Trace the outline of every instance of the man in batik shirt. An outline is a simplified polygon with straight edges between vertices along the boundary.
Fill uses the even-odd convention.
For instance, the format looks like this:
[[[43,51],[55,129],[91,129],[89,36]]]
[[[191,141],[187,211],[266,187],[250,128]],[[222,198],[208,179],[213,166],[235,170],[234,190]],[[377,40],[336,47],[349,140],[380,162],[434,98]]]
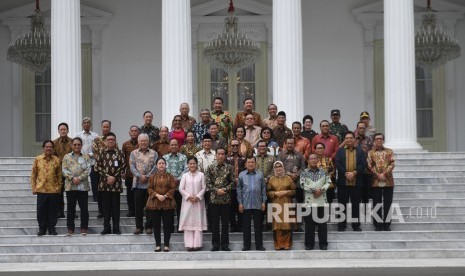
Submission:
[[[209,123],[210,125],[211,120],[210,113],[209,109],[203,107],[200,111],[200,117],[201,121],[197,123],[194,124],[192,131],[194,132],[195,139],[195,143],[198,147],[202,146],[202,140],[204,135],[208,133]]]
[[[242,232],[242,214],[238,211],[237,188],[237,183],[239,174],[245,169],[245,158],[239,154],[239,141],[236,139],[232,139],[230,144],[231,152],[227,157],[226,162],[232,166],[234,171],[234,183],[231,196],[231,205],[230,224],[232,232]]]
[[[149,145],[150,148],[153,148],[155,143],[159,140],[160,136],[159,137],[160,130],[159,128],[153,125],[152,126],[153,118],[153,113],[150,111],[145,111],[143,115],[144,123],[145,124],[140,127],[140,132],[143,133],[148,134],[150,140]]]
[[[99,190],[99,194],[101,194],[102,205],[104,220],[104,228],[101,234],[121,234],[119,220],[120,222],[120,195],[123,191],[122,180],[122,176],[125,172],[126,166],[126,160],[122,151],[117,148],[116,141],[116,135],[110,131],[105,138],[105,147],[96,154],[96,162],[95,169],[100,175]],[[113,225],[113,232],[110,223],[111,218]]]
[[[124,154],[126,159],[126,163],[129,164],[131,152],[134,150],[139,148],[138,141],[138,137],[140,133],[139,127],[132,125],[129,130],[130,139],[124,142],[122,146],[122,150]],[[132,188],[133,186],[133,175],[128,165],[124,176],[125,185],[127,189],[126,200],[127,198],[128,210],[127,217],[135,217],[134,200],[134,196]]]
[[[69,131],[67,123],[62,122],[58,126],[59,138],[58,138],[53,141],[55,146],[54,147],[54,155],[58,157],[61,161],[63,160],[64,156],[72,151],[72,144],[71,139],[68,135]],[[63,188],[60,194],[59,199],[59,213],[58,217],[61,218],[65,218],[64,209],[64,188]],[[64,183],[64,178],[63,180],[63,185]]]
[[[372,186],[373,205],[374,207],[382,202],[383,206],[383,216],[381,217],[381,209],[378,210],[378,216],[383,219],[382,223],[374,220],[376,231],[390,231],[390,221],[387,220],[387,216],[389,212],[393,199],[394,179],[392,174],[395,164],[394,154],[392,150],[384,147],[384,136],[381,132],[374,135],[374,148],[369,152],[367,161],[369,170],[372,172],[373,178]]]
[[[207,188],[211,193],[209,206],[211,214],[212,236],[212,251],[232,251],[229,247],[229,219],[231,204],[231,193],[234,182],[234,174],[232,166],[226,163],[226,150],[220,147],[216,152],[216,162],[209,166],[205,174]],[[220,216],[221,218],[221,237],[220,234]]]
[[[233,139],[233,128],[232,119],[228,111],[223,111],[223,99],[220,97],[216,97],[213,102],[213,110],[210,115],[213,122],[216,122],[218,125],[218,135],[224,138],[228,142],[232,137]]]

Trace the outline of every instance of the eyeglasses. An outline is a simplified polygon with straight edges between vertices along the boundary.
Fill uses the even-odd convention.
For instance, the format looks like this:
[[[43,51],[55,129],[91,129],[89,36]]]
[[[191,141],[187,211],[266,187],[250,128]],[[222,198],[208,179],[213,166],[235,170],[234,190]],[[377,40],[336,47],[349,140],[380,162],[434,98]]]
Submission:
[[[113,141],[117,139],[114,138],[106,138],[107,141]]]
[[[232,144],[231,147],[238,147],[240,145],[236,144]]]
[[[377,137],[379,138],[375,138],[374,140],[385,140],[383,138]]]
[[[182,120],[177,119],[173,120],[176,122],[177,120],[178,122]]]
[[[82,144],[74,144],[72,145],[77,147],[79,146],[82,146]]]
[[[264,131],[263,134],[270,134],[272,133],[268,131]]]
[[[319,149],[324,149],[324,147],[316,147],[317,151]]]

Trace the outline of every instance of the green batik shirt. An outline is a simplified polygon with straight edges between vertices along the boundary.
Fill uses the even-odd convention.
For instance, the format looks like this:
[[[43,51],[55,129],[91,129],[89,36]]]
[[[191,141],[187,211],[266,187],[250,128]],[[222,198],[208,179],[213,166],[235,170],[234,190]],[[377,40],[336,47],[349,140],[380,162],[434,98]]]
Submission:
[[[208,167],[205,174],[207,189],[211,192],[210,197],[210,202],[214,204],[231,204],[231,192],[234,182],[234,174],[233,167],[230,165],[225,163],[220,165],[215,162]],[[215,193],[220,189],[224,189],[227,194],[220,196]]]

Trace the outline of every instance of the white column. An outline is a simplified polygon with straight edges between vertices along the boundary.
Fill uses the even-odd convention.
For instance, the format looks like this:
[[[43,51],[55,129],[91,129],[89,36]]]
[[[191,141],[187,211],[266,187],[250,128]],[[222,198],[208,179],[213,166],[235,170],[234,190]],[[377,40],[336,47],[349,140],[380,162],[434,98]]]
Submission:
[[[69,126],[69,132],[71,136],[81,129],[82,111],[82,94],[81,71],[81,39],[80,0],[52,0],[51,13],[51,49],[52,57],[51,61],[52,79],[52,91],[51,95],[52,103],[51,109],[52,125],[52,133],[51,138],[58,137],[57,126],[60,122],[66,122]]]
[[[385,70],[385,124],[386,146],[398,151],[417,151],[423,149],[417,142],[416,105],[415,78],[414,30],[414,21],[413,0],[384,0],[384,48]]]
[[[179,114],[179,105],[184,102],[189,104],[192,110],[192,66],[191,23],[190,0],[163,0],[162,5],[162,121],[164,125],[171,126],[171,122],[174,115]]]
[[[286,111],[288,126],[294,121],[301,121],[303,115],[303,78],[302,55],[302,28],[301,5],[301,0],[273,0],[273,96],[273,102],[278,105],[279,110]]]

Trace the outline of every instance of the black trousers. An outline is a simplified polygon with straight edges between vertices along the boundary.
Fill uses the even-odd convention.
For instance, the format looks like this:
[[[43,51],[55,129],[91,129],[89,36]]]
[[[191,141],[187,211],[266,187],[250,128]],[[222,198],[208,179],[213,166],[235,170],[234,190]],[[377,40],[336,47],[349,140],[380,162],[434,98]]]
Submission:
[[[214,204],[210,203],[211,214],[212,228],[212,244],[214,248],[225,247],[229,247],[229,219],[231,204]],[[220,216],[221,218],[221,237],[220,234]]]
[[[210,191],[206,191],[204,195],[206,211],[207,219],[207,232],[211,232],[211,227],[212,223],[211,216],[210,199]]]
[[[393,193],[394,187],[385,187],[381,188],[373,188],[371,189],[373,200],[373,208],[378,204],[382,203],[384,208],[380,208],[377,212],[378,216],[383,219],[383,221],[384,225],[389,226],[390,226],[391,222],[386,220],[393,200]],[[377,221],[373,220],[375,226],[379,225]]]
[[[176,211],[177,225],[176,229],[173,229],[177,232],[179,228],[179,224],[180,214],[182,202],[182,196],[178,189],[176,189],[174,194],[174,198],[176,203]]]
[[[153,217],[153,230],[156,246],[161,246],[161,224],[163,221],[163,228],[164,246],[169,246],[171,234],[173,228],[174,222],[174,216],[175,210],[171,209],[169,210],[151,210]]]
[[[333,199],[334,201],[335,195],[336,187],[332,189],[328,189],[326,192],[326,195],[328,203],[332,203]]]
[[[259,209],[248,209],[243,211],[243,232],[244,248],[250,249],[251,245],[251,226],[252,218],[254,223],[255,245],[257,250],[263,247],[262,229],[263,217],[263,212]]]
[[[143,229],[144,229],[143,219],[144,215],[144,210],[147,202],[148,196],[148,191],[145,189],[133,189],[133,197],[135,210],[135,218],[136,228]],[[145,228],[151,228],[153,227],[152,222],[152,216],[153,216],[150,212],[150,210],[146,210],[145,213],[146,219]]]
[[[89,228],[88,227],[89,216],[88,209],[88,191],[66,191],[67,203],[67,226],[68,230],[75,230],[75,224],[74,220],[76,212],[76,202],[79,206],[81,214],[80,221],[80,226],[81,230]]]
[[[350,187],[343,185],[337,187],[338,191],[337,195],[338,199],[338,203],[345,205],[344,214],[346,218],[344,221],[339,223],[339,226],[347,226],[347,208],[350,198],[350,202],[352,207],[352,218],[359,219],[359,207],[361,195],[361,187],[357,186]],[[360,222],[353,222],[351,227],[360,227]]]
[[[363,182],[363,184],[361,188],[361,202],[366,204],[369,202],[370,194],[370,189],[372,182],[372,175],[368,173],[364,173],[362,176]]]
[[[54,231],[56,226],[59,209],[59,193],[37,193],[37,218],[39,226],[39,231],[44,233],[48,230],[50,232]]]
[[[62,177],[62,183],[61,192],[59,194],[59,203],[58,201],[59,214],[63,214],[64,212],[64,204],[65,206],[64,199],[64,189],[65,181],[65,177]]]
[[[242,213],[239,212],[238,207],[239,205],[237,199],[237,189],[232,189],[231,194],[231,199],[230,218],[230,225],[232,230],[235,231],[241,231],[243,218],[242,217]]]
[[[120,210],[120,193],[114,192],[110,192],[102,191],[98,193],[101,195],[104,220],[104,230],[111,230],[110,219],[111,219],[113,223],[113,230],[119,230]]]
[[[93,201],[98,203],[98,211],[99,213],[103,213],[102,203],[102,199],[99,191],[98,190],[98,185],[100,176],[98,172],[96,172],[93,166],[92,166],[90,174],[91,184],[92,191],[93,197]]]
[[[313,248],[315,244],[315,225],[318,225],[318,231],[319,247],[327,246],[328,242],[327,241],[327,222],[317,223],[312,216],[316,215],[314,213],[315,210],[318,219],[322,219],[324,216],[324,208],[326,208],[322,206],[320,207],[312,207],[312,211],[309,215],[304,218],[305,224],[305,246]],[[329,211],[328,213],[328,219],[329,217]]]
[[[128,206],[128,211],[131,212],[135,212],[135,205],[134,200],[135,202],[134,192],[132,188],[133,181],[133,177],[127,177],[125,180],[125,185],[127,189],[126,198]]]

